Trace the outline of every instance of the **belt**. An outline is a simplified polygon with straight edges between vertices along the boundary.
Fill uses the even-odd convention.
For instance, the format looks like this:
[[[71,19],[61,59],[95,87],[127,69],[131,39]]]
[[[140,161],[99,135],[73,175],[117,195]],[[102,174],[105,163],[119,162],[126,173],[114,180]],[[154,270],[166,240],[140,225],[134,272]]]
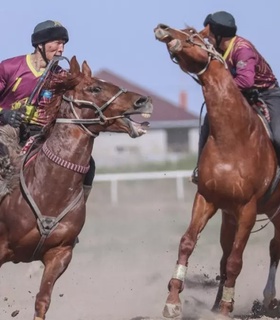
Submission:
[[[268,87],[262,88],[258,88],[256,89],[260,92],[262,92],[276,88],[279,88],[278,82],[275,83]]]

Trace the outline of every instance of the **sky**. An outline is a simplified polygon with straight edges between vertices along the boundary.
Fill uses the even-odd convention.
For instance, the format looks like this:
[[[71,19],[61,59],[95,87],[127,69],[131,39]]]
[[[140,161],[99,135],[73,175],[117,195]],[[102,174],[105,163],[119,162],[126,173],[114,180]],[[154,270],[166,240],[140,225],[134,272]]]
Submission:
[[[50,0],[43,2],[32,0],[23,1],[6,1],[1,4],[1,39],[0,60],[32,52],[31,35],[36,24],[48,19],[59,21],[68,29],[70,40],[65,47],[64,55],[70,58],[75,55],[80,63],[86,60],[94,73],[106,69],[147,90],[175,104],[179,103],[179,94],[183,89],[188,93],[188,110],[198,115],[203,99],[200,86],[196,83],[175,64],[170,59],[165,45],[155,40],[153,29],[161,22],[175,28],[184,28],[186,24],[200,30],[203,26],[203,22],[207,14],[222,10],[230,12],[235,17],[238,28],[238,34],[250,40],[273,68],[275,74],[280,81],[280,54],[279,35],[280,1],[276,0],[142,0]]]

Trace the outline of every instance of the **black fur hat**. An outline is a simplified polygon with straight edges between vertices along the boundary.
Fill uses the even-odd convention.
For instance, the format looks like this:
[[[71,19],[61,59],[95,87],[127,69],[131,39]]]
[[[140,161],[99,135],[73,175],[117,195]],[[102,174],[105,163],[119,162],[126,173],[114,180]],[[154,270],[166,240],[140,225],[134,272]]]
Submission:
[[[215,13],[207,15],[204,22],[204,26],[208,25],[209,24],[210,25],[210,29],[213,34],[217,36],[226,37],[232,37],[236,36],[237,28],[234,17],[229,13],[224,11],[220,11]]]
[[[47,42],[57,40],[64,40],[66,44],[69,40],[68,32],[66,28],[64,27],[58,22],[50,20],[46,20],[46,21],[40,23],[35,26],[33,33],[31,37],[32,46],[37,47],[37,45],[46,43]]]

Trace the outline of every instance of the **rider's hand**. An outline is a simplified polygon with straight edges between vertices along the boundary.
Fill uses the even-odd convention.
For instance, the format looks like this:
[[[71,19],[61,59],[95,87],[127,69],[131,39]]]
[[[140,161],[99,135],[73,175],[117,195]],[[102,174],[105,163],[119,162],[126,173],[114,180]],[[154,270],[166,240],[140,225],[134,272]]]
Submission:
[[[0,113],[0,120],[3,125],[8,124],[15,128],[19,127],[24,119],[24,113],[23,115],[20,111],[14,110],[9,110],[3,109]]]

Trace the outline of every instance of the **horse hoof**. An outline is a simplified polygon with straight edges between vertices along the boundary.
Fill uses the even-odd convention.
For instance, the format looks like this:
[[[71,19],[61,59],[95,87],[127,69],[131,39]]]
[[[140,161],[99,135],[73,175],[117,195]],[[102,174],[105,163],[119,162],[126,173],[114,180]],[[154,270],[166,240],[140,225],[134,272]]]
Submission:
[[[166,303],[163,312],[163,316],[166,318],[173,318],[180,317],[182,313],[182,309],[181,304],[174,304]]]

